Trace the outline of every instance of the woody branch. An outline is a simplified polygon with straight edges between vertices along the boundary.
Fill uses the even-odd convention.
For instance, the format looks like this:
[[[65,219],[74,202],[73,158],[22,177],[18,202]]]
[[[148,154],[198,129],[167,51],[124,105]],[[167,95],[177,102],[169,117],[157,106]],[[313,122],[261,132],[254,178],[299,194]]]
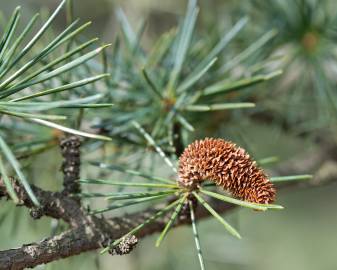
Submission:
[[[108,241],[112,241],[119,238],[154,214],[159,208],[149,208],[140,213],[135,213],[109,219],[102,217],[92,216],[88,216],[85,209],[79,205],[77,200],[62,192],[55,192],[45,191],[37,187],[32,187],[41,204],[44,215],[57,219],[61,219],[69,224],[69,229],[61,234],[44,239],[37,243],[26,244],[21,247],[2,251],[0,251],[0,269],[19,269],[30,268],[57,260],[100,248]],[[299,174],[313,171],[317,171],[313,179],[308,182],[302,183],[293,183],[280,186],[279,189],[298,188],[327,184],[336,181],[337,175],[336,157],[334,156],[335,148],[330,145],[305,154],[301,157],[296,157],[296,162],[290,161],[281,165],[273,171],[276,175],[285,173]],[[168,216],[163,216],[144,227],[137,235],[139,239],[160,231],[163,229],[167,221]],[[13,178],[13,184],[20,200],[20,205],[24,206],[30,209],[34,207],[23,187]],[[212,206],[218,212],[223,214],[235,208],[235,206],[216,201],[211,201]],[[200,206],[196,212],[196,218],[200,220],[209,216],[209,213]],[[3,181],[0,178],[0,197],[4,197],[9,198]],[[185,219],[180,219],[175,226],[180,226],[188,223],[189,221]]]

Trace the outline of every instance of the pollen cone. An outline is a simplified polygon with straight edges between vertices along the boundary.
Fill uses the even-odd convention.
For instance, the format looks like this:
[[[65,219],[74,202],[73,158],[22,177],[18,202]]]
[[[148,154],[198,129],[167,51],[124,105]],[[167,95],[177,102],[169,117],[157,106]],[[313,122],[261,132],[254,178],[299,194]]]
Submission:
[[[275,199],[275,195],[276,191],[263,170],[257,167],[256,162],[251,159],[244,149],[237,147],[234,143],[220,139],[207,138],[203,140],[198,140],[189,145],[184,151],[179,160],[179,170],[178,181],[181,186],[193,189],[199,183],[206,180],[212,181],[225,190],[231,193],[234,197],[251,202],[265,204],[272,203]]]

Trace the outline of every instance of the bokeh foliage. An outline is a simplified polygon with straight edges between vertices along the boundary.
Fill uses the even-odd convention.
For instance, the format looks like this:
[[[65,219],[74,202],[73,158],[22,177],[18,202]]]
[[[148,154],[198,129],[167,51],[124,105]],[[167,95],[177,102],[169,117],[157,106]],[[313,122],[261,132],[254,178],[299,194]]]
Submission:
[[[44,82],[34,81],[41,69],[44,75],[51,71],[47,65],[65,53],[78,48],[79,56],[96,50],[94,41],[86,38],[88,31],[68,40],[59,48],[47,48],[57,36],[56,21],[27,55],[27,59],[12,69],[14,74],[31,60],[36,61],[37,68],[29,67],[26,76],[16,78],[16,84],[4,86],[3,91],[21,90],[11,96],[2,95],[2,110],[9,110],[24,117],[3,117],[1,123],[1,135],[21,164],[28,181],[40,184],[39,175],[45,175],[42,185],[54,187],[61,185],[38,165],[46,159],[50,165],[50,173],[58,176],[57,139],[61,135],[57,130],[30,124],[28,114],[41,114],[45,117],[68,116],[61,123],[76,130],[80,128],[114,138],[113,144],[89,140],[84,144],[85,160],[99,159],[109,163],[116,162],[151,173],[159,172],[172,177],[146,140],[129,122],[135,119],[152,135],[163,149],[173,157],[179,145],[175,142],[177,127],[184,145],[197,137],[216,136],[230,138],[249,150],[257,159],[277,155],[280,160],[293,156],[304,148],[313,147],[313,142],[307,138],[298,138],[291,131],[316,129],[335,123],[335,49],[333,1],[269,1],[248,1],[244,3],[216,1],[200,1],[201,13],[196,23],[196,8],[190,7],[188,20],[179,19],[176,24],[177,13],[182,17],[185,3],[175,1],[158,9],[158,3],[125,1],[111,4],[111,14],[106,14],[107,0],[94,7],[99,9],[100,4],[105,7],[106,29],[107,40],[114,40],[113,45],[99,58],[85,63],[71,55],[63,64],[76,60],[82,64],[75,69]],[[306,213],[314,213],[323,220],[327,219],[329,206],[336,202],[330,190],[320,189],[324,196],[314,191],[280,197],[288,209],[298,203],[302,206],[290,211],[290,215],[276,213],[263,217],[242,211],[229,217],[236,223],[237,215],[241,217],[240,227],[247,235],[247,242],[238,244],[225,237],[219,241],[215,239],[223,233],[210,221],[201,224],[201,233],[206,239],[206,250],[211,250],[215,242],[221,251],[216,257],[207,251],[205,256],[213,269],[223,269],[224,265],[233,269],[282,269],[282,259],[268,250],[268,261],[261,263],[266,246],[279,248],[273,243],[291,238],[286,244],[299,244],[294,239],[314,239],[334,249],[335,245],[325,236],[312,235],[316,223],[309,227]],[[153,239],[147,240],[131,257],[106,259],[80,258],[55,263],[55,269],[62,267],[69,269],[75,265],[92,269],[101,262],[108,270],[111,262],[121,264],[123,269],[137,269],[139,262],[146,269],[157,269],[160,263],[164,269],[182,269],[186,267],[181,255],[174,251],[177,242],[183,245],[190,232],[180,228],[161,250],[152,249]],[[24,210],[15,210],[7,204],[2,210],[3,230],[26,231],[35,231],[27,241],[34,241],[49,232],[49,225],[45,219],[37,224],[22,225],[26,220]],[[316,263],[309,263],[310,257],[294,248],[286,256],[301,269],[310,269]],[[120,180],[124,176],[117,172],[96,171],[92,166],[84,166],[83,176],[110,176]],[[66,84],[71,86],[63,92],[50,92],[45,96],[32,96],[34,104],[27,100],[16,100],[16,107],[9,102],[49,89],[62,89]],[[158,29],[166,28],[165,23],[174,28],[161,33],[148,31],[156,15],[165,18],[158,25]],[[256,103],[256,108],[223,111],[229,103],[244,103],[248,106]],[[83,103],[97,103],[99,99],[104,108],[113,102],[114,107],[91,111],[82,107]],[[21,239],[13,240],[13,235],[3,242],[5,248],[21,244]],[[184,248],[191,265],[196,257],[190,244]],[[68,16],[69,34],[78,31],[75,20]],[[260,122],[260,113],[266,112],[272,117],[268,125]],[[148,22],[141,25],[136,11],[150,15]],[[334,263],[332,258],[320,254],[322,263],[328,267]],[[159,257],[152,263],[145,259],[149,251]],[[281,233],[277,237],[268,225],[271,222]],[[22,81],[35,73],[32,86]],[[262,81],[279,74],[270,82],[254,85],[254,81]],[[238,81],[249,86],[239,91],[236,85]],[[224,253],[234,249],[232,256],[223,261]],[[312,197],[327,199],[314,205]],[[51,224],[54,231],[63,224]],[[282,125],[284,120],[288,124],[286,132]],[[319,209],[320,204],[327,207],[325,212]],[[203,95],[207,90],[216,94]],[[283,74],[273,73],[283,68]],[[335,231],[323,222],[331,233]],[[251,229],[250,222],[259,225]],[[52,1],[44,1],[43,5],[52,4]],[[50,18],[51,14],[45,14],[44,20]],[[111,73],[111,77],[97,74]],[[134,4],[141,9],[133,11]],[[75,14],[78,3],[74,0]],[[12,26],[17,20],[14,13]],[[298,223],[292,221],[302,217]],[[37,58],[44,51],[43,58]],[[10,22],[8,17],[3,22]],[[91,82],[95,84],[82,85]]]

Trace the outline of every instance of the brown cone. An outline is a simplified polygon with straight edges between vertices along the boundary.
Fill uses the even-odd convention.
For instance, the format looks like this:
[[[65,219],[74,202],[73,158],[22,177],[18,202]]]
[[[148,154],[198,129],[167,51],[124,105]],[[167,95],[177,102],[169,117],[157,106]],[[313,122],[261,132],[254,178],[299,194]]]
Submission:
[[[205,139],[196,141],[189,145],[184,151],[179,160],[179,175],[178,181],[180,185],[189,188],[193,188],[199,183],[206,180],[214,181],[219,186],[223,187],[224,190],[229,191],[235,197],[246,201],[265,204],[272,203],[275,199],[275,190],[272,183],[268,179],[263,170],[257,167],[255,161],[251,160],[249,155],[241,148],[231,142],[220,139],[207,138]]]

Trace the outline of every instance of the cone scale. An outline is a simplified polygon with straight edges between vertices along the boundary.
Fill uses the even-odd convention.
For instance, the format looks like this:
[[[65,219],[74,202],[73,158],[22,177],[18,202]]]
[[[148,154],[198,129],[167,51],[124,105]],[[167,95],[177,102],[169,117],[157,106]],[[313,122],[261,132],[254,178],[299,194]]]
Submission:
[[[236,198],[250,202],[264,204],[272,203],[275,199],[276,191],[274,187],[263,170],[258,167],[255,161],[253,161],[243,148],[237,147],[234,143],[220,139],[207,138],[203,140],[198,140],[189,145],[180,156],[179,161],[178,182],[180,186],[192,190],[196,190],[203,181],[212,181],[218,186],[229,192]]]

